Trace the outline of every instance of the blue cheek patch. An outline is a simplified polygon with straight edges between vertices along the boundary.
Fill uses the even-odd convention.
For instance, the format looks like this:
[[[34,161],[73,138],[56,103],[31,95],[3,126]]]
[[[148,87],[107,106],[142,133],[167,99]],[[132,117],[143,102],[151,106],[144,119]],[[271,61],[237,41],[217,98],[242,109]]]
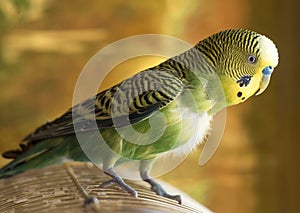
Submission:
[[[246,86],[244,87],[248,86],[249,82],[250,83],[252,76],[242,76],[239,80],[238,79],[236,83],[238,83],[240,87]]]

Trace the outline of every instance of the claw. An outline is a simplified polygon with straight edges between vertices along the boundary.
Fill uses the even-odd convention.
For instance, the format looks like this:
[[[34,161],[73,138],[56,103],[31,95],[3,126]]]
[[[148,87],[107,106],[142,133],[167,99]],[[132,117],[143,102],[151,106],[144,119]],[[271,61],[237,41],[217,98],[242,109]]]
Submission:
[[[149,159],[151,160],[147,160],[141,161],[140,168],[140,175],[143,180],[151,185],[151,190],[157,194],[157,195],[171,199],[176,201],[180,204],[182,204],[182,200],[180,195],[171,195],[166,192],[160,184],[159,184],[150,177],[149,173],[152,167],[155,160],[156,159]]]
[[[148,182],[151,186],[151,190],[157,194],[158,195],[171,199],[176,201],[180,204],[182,204],[182,200],[180,195],[171,195],[166,192],[161,185],[154,181],[155,180],[149,179],[144,179],[144,181]]]
[[[138,197],[138,192],[134,189],[125,183],[122,178],[117,176],[113,176],[111,180],[105,182],[99,185],[99,187],[104,188],[111,187],[109,186],[116,185],[121,188],[121,190],[130,194],[135,197]]]

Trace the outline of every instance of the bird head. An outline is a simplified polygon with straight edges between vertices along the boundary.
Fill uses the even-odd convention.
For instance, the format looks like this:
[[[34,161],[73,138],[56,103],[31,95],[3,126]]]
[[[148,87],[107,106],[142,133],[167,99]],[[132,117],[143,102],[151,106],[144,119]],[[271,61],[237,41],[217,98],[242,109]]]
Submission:
[[[244,101],[255,94],[258,95],[265,91],[270,81],[270,77],[278,63],[279,58],[277,49],[274,43],[267,37],[256,32],[244,29],[232,29],[217,33],[200,42],[198,48],[207,59],[219,77],[224,93],[226,99],[227,105],[233,105]]]

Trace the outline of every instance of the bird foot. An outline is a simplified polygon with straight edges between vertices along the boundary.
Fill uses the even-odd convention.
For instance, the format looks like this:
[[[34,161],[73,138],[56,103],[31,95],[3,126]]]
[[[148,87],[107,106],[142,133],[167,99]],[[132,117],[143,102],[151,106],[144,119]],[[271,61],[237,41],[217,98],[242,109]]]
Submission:
[[[161,196],[164,197],[177,201],[180,204],[182,204],[181,196],[179,195],[171,195],[164,190],[162,186],[153,180],[149,179],[144,181],[148,182],[151,186],[151,190],[156,193],[156,194]]]
[[[104,188],[111,187],[109,186],[116,185],[121,188],[121,190],[130,194],[134,196],[134,197],[138,197],[138,192],[134,189],[125,183],[121,177],[116,176],[112,177],[112,179],[101,184],[100,185],[99,187]]]

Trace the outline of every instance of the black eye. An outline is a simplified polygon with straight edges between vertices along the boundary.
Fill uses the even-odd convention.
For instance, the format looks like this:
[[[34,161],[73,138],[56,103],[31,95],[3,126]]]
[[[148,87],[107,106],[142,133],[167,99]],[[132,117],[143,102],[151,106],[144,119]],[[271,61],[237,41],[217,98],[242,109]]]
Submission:
[[[255,64],[257,60],[256,56],[252,55],[248,56],[248,62],[252,64]]]

